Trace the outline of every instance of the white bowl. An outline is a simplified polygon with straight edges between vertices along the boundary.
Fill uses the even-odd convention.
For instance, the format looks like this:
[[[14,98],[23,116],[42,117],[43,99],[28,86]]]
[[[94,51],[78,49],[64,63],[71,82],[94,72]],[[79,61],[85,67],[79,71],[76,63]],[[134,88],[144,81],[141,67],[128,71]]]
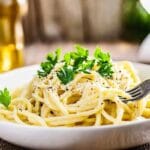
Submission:
[[[27,126],[12,123],[0,121],[0,138],[1,138],[11,143],[25,147],[29,148],[38,149],[79,149],[83,150],[84,149],[88,150],[95,149],[120,149],[127,148],[144,144],[150,142],[150,120],[142,120],[137,121],[132,121],[131,123],[123,125],[111,125],[96,127],[72,127],[74,128],[68,127],[60,127],[54,128]],[[30,81],[38,68],[39,68],[37,64],[36,66],[32,66],[19,69],[0,75],[0,89],[6,87],[12,89],[16,87],[26,83]],[[143,80],[149,78],[150,78],[150,66],[141,64],[134,64],[139,72],[139,74]]]

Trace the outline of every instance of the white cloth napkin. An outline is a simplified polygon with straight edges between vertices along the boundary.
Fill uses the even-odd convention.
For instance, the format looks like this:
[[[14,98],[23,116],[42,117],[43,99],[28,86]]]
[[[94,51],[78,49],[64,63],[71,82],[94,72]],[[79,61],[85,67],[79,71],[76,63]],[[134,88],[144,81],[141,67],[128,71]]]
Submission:
[[[138,54],[139,58],[138,56],[140,62],[149,63],[150,63],[150,34],[149,34],[142,43],[139,49],[139,56]]]

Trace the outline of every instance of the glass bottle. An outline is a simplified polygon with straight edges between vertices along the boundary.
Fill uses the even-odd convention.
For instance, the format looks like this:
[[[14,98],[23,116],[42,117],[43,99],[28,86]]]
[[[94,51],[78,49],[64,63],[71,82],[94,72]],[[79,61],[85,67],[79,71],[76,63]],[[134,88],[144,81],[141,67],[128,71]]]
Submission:
[[[27,13],[27,1],[25,0],[0,0],[0,72],[4,72],[12,69],[18,67],[22,66],[24,62],[23,59],[24,37],[23,33],[23,29],[21,20],[23,16]]]

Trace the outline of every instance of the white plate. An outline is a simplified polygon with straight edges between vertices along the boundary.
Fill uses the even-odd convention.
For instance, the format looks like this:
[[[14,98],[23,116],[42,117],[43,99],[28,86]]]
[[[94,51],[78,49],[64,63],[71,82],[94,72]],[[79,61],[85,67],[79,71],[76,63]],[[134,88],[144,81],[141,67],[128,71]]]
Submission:
[[[97,127],[76,127],[72,128],[62,127],[53,128],[41,127],[26,126],[7,122],[0,121],[0,138],[1,138],[11,143],[25,147],[29,148],[40,149],[79,149],[83,150],[84,149],[88,150],[95,149],[119,149],[131,147],[143,144],[150,142],[150,120],[146,120],[142,121],[134,121],[128,124],[124,125],[112,125]],[[37,68],[38,70],[38,65],[32,66],[19,69],[0,75],[0,89],[6,87],[12,89],[16,87],[29,82],[36,73]],[[134,64],[143,80],[149,78],[150,78],[150,66],[141,64]]]

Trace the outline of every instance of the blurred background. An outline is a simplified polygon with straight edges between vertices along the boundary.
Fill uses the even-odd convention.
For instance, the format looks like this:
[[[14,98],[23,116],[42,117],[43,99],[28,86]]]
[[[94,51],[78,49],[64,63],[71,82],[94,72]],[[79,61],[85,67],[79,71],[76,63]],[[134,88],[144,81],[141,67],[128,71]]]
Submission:
[[[76,43],[82,44],[92,51],[98,45],[106,51],[110,52],[114,60],[121,60],[123,59],[138,62],[150,63],[150,52],[149,48],[150,40],[148,35],[150,31],[150,0],[116,0],[112,2],[112,0],[0,0],[0,72],[6,71],[24,65],[29,65],[39,63],[42,61],[47,53],[54,50],[60,46],[64,52],[71,50]],[[24,55],[21,54],[23,50]]]

